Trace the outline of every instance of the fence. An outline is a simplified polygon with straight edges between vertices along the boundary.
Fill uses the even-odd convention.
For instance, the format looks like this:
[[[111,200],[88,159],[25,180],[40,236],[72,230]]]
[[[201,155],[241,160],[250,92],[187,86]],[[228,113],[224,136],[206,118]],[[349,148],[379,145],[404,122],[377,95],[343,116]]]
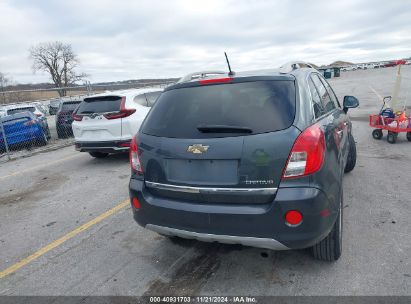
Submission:
[[[72,112],[79,104],[85,96],[109,90],[112,91],[123,89],[152,88],[163,88],[175,81],[158,81],[156,82],[150,82],[126,84],[119,84],[84,86],[64,88],[70,95],[62,98],[58,98],[37,100],[27,100],[11,106],[7,104],[0,105],[0,162],[32,154],[41,151],[72,145],[74,141],[71,125],[73,121],[72,116]],[[12,91],[2,92],[3,96],[3,100],[6,100],[5,94],[16,96],[20,93],[26,93],[26,96],[33,96],[34,92],[38,98],[42,94],[53,94],[58,95],[57,91],[63,88],[49,89],[34,90]],[[60,110],[56,116],[57,109]]]

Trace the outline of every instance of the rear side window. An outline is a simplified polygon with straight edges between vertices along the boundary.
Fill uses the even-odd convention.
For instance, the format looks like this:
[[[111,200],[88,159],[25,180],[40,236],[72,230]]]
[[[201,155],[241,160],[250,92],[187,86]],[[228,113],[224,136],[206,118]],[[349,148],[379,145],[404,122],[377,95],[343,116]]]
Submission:
[[[101,96],[99,97],[94,97],[86,98],[81,103],[77,111],[77,114],[104,113],[120,111],[122,97],[118,96]]]
[[[143,106],[147,106],[147,101],[145,95],[146,94],[141,94],[136,96],[135,96],[133,100],[136,103]]]
[[[308,82],[312,98],[313,103],[314,115],[315,113],[315,118],[317,118],[325,114],[325,112],[322,103],[321,98],[311,78],[309,78]]]
[[[329,84],[326,80],[322,78],[323,79],[321,79],[326,88],[328,93],[336,108],[340,108],[340,105],[336,96],[334,92]]]
[[[23,107],[25,108],[20,108],[10,109],[7,111],[8,115],[16,114],[17,113],[26,112],[30,111],[31,112],[35,112],[35,107]]]
[[[152,93],[147,93],[145,94],[147,99],[148,105],[150,107],[152,107],[157,100],[161,93],[162,92],[150,92]]]
[[[246,135],[277,131],[290,127],[294,120],[296,95],[294,81],[277,80],[275,81],[261,81],[213,85],[176,89],[168,91],[162,93],[149,114],[142,128],[142,132],[151,135],[164,137],[183,138],[204,138]],[[198,127],[205,125],[229,126],[251,129],[250,133],[199,132]]]
[[[62,103],[61,108],[64,111],[74,111],[79,104],[81,103],[81,101],[77,101],[75,102],[68,102]]]
[[[325,113],[327,113],[331,111],[335,108],[334,102],[332,101],[330,96],[327,91],[326,88],[317,74],[312,74],[311,77],[320,96],[321,100]]]

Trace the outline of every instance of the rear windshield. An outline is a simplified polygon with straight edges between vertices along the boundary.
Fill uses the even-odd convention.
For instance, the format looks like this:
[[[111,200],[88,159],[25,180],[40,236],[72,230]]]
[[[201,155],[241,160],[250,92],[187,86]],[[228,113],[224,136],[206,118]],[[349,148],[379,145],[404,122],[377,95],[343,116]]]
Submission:
[[[81,103],[77,112],[77,114],[103,113],[110,112],[116,112],[120,111],[121,102],[122,98],[119,96],[102,96],[100,97],[96,97],[86,98]]]
[[[7,111],[8,115],[24,112],[30,111],[31,112],[35,112],[35,107],[23,107],[25,108],[20,108],[10,109]]]
[[[75,101],[71,102],[66,102],[61,105],[61,109],[64,111],[65,110],[70,111],[74,111],[77,106],[82,102],[80,101],[73,102]]]
[[[23,123],[28,121],[30,119],[26,117],[19,117],[21,118],[17,118],[3,121],[5,127],[7,125],[12,125],[18,123]]]
[[[164,92],[155,103],[142,128],[142,132],[149,135],[178,138],[204,138],[246,135],[277,131],[290,127],[294,120],[295,112],[295,86],[293,81],[275,80],[277,81],[261,81],[214,85],[176,89]],[[206,126],[232,126],[246,129],[250,132],[227,132],[217,131],[201,132],[197,127]]]

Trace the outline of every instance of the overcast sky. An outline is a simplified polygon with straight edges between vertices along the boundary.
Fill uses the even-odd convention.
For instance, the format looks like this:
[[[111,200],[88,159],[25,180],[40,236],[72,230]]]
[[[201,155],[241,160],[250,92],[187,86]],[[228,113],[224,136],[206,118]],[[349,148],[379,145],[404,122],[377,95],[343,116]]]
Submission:
[[[40,42],[59,40],[71,44],[81,61],[79,72],[90,73],[92,82],[147,78],[179,77],[186,73],[201,70],[226,69],[223,51],[228,52],[233,70],[243,70],[276,67],[289,60],[303,60],[318,64],[327,64],[337,60],[360,62],[411,57],[411,0],[345,1],[222,1],[201,1],[189,0],[185,1],[97,0],[42,1],[22,0],[0,0],[0,71],[17,82],[48,82],[47,74],[33,73],[28,55],[29,47]]]

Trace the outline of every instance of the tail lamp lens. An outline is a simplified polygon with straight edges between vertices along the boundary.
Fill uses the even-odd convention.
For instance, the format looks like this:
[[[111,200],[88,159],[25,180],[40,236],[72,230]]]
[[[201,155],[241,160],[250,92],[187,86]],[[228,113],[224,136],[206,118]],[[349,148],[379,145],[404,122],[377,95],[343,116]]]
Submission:
[[[316,124],[304,130],[299,136],[295,142],[289,157],[283,174],[283,178],[291,178],[305,176],[317,172],[321,167],[323,163],[325,151],[325,137],[320,125]]]
[[[83,117],[84,116],[78,115],[74,112],[73,111],[72,117],[74,121],[82,121]]]
[[[25,121],[24,125],[27,126],[35,125],[37,123],[36,120],[30,120],[26,122]]]
[[[136,112],[136,109],[127,109],[125,108],[125,104],[126,98],[124,97],[122,97],[120,109],[120,111],[118,112],[104,114],[104,116],[105,118],[110,120],[113,119],[124,118],[129,116]]]
[[[136,137],[134,136],[131,142],[130,147],[130,163],[131,169],[135,172],[139,174],[143,174],[143,172],[141,164],[139,157],[139,152],[136,141]]]

